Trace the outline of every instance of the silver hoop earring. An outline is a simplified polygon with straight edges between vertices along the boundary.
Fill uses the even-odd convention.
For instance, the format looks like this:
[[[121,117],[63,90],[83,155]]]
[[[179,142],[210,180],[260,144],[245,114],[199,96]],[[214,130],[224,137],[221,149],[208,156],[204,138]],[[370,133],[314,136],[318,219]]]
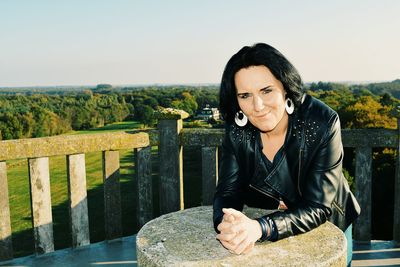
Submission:
[[[248,121],[248,119],[246,115],[241,111],[241,110],[237,112],[235,116],[235,122],[238,126],[242,127],[246,125]]]
[[[287,98],[285,102],[285,107],[286,111],[289,115],[293,113],[294,111],[294,105],[293,101],[289,98]]]

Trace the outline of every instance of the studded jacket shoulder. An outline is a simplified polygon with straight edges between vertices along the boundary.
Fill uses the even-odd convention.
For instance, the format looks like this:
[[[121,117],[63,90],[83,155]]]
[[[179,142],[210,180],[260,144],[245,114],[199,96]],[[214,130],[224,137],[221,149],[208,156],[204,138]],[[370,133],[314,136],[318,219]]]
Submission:
[[[344,230],[353,222],[360,212],[360,208],[354,196],[350,191],[346,180],[342,173],[343,148],[341,138],[340,123],[338,114],[322,102],[306,94],[302,105],[289,116],[289,124],[284,145],[283,155],[270,171],[266,170],[265,166],[262,162],[261,152],[257,144],[257,140],[260,136],[259,130],[249,123],[245,127],[240,127],[233,123],[226,125],[226,130],[222,148],[222,156],[219,169],[219,178],[214,200],[214,225],[215,229],[221,221],[223,216],[222,209],[230,207],[242,211],[244,203],[249,206],[267,209],[276,209],[282,200],[288,207],[283,211],[277,211],[270,215],[277,227],[279,239],[306,232],[329,220]]]

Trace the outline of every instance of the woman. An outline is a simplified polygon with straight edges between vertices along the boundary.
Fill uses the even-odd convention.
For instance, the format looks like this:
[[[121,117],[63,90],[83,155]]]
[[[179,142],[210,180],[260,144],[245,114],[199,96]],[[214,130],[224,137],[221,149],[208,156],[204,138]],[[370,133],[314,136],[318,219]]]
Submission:
[[[351,224],[360,213],[360,207],[350,190],[342,171],[343,150],[339,118],[337,113],[320,101],[304,93],[300,75],[290,62],[278,51],[267,44],[260,43],[251,47],[245,46],[229,60],[223,73],[220,91],[220,110],[226,122],[226,132],[222,146],[222,157],[219,170],[219,180],[214,199],[214,226],[218,234],[217,237],[223,246],[236,254],[247,253],[253,248],[255,242],[267,240],[274,241],[309,231],[329,220],[345,232],[348,242],[348,262],[350,262],[352,249],[351,234]],[[244,205],[267,209],[278,209],[278,211],[260,218],[252,219],[241,213]]]

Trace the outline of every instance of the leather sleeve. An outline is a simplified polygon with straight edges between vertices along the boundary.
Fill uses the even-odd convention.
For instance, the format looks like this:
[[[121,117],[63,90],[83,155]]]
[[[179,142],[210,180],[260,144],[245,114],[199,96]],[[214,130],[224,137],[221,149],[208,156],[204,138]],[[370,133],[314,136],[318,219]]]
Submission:
[[[219,169],[218,182],[215,195],[214,194],[213,211],[213,219],[215,231],[218,233],[217,226],[221,223],[223,215],[222,208],[233,208],[242,212],[243,208],[243,186],[240,182],[239,175],[240,177],[239,166],[237,159],[233,150],[232,151],[233,146],[231,141],[229,137],[229,129],[226,129],[226,133],[222,145],[222,150],[220,164]]]
[[[283,212],[276,212],[270,216],[276,224],[278,232],[278,239],[280,239],[309,231],[324,223],[332,213],[331,205],[335,198],[337,190],[341,183],[342,164],[343,154],[343,148],[341,138],[340,122],[337,114],[334,114],[329,121],[327,131],[311,160],[308,170],[304,177],[304,186],[302,186],[301,201],[295,208],[287,210]]]

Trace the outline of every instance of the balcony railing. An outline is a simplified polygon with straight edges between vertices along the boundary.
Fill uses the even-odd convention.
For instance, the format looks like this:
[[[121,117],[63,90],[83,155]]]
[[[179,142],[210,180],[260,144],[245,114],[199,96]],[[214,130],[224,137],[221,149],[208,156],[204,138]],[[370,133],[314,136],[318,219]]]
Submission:
[[[122,236],[121,217],[121,200],[119,178],[119,149],[134,149],[136,156],[135,168],[136,184],[137,222],[140,227],[153,218],[153,198],[151,172],[151,146],[158,146],[160,161],[159,205],[161,214],[183,209],[183,163],[182,146],[201,146],[202,162],[202,205],[211,205],[217,179],[218,159],[218,147],[222,142],[224,130],[216,129],[182,129],[182,115],[173,114],[169,116],[164,114],[159,121],[158,129],[150,132],[94,134],[69,136],[62,136],[4,141],[0,142],[0,260],[9,259],[13,257],[7,175],[7,161],[14,159],[28,159],[31,197],[32,225],[34,236],[35,250],[37,254],[47,253],[54,250],[48,157],[63,155],[67,157],[67,167],[69,206],[69,216],[72,238],[72,249],[90,244],[86,184],[85,153],[102,151],[103,167],[105,227],[105,236],[108,241]],[[362,208],[362,213],[354,225],[354,239],[362,241],[371,241],[371,195],[372,173],[372,148],[377,147],[396,148],[395,194],[393,240],[400,242],[400,211],[399,130],[375,129],[342,130],[343,146],[355,148],[356,154],[355,168],[356,196]]]

